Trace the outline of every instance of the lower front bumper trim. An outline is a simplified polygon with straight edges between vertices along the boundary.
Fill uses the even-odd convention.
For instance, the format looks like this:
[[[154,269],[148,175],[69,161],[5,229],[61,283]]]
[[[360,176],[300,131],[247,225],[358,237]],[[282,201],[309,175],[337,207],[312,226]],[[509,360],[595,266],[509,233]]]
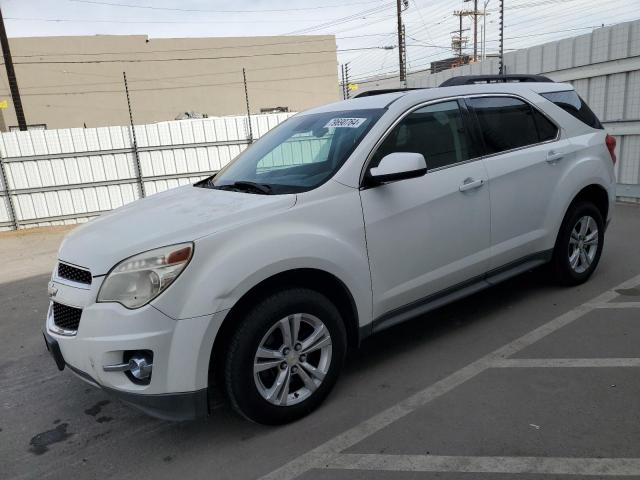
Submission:
[[[101,388],[110,394],[139,409],[149,415],[163,420],[180,421],[193,420],[207,416],[209,412],[208,405],[208,389],[206,388],[192,392],[160,394],[136,394],[113,389],[102,386]]]
[[[140,394],[122,391],[100,385],[95,379],[85,372],[78,369],[67,363],[66,365],[76,374],[95,386],[151,416],[162,420],[179,421],[193,420],[205,417],[209,414],[208,399],[208,389],[206,388],[192,392],[171,393],[163,394]]]

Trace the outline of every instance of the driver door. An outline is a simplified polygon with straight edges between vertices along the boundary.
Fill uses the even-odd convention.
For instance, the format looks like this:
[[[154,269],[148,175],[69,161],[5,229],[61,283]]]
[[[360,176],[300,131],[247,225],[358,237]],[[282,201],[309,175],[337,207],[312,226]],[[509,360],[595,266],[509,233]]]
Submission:
[[[488,178],[486,169],[470,133],[466,116],[457,100],[452,100],[428,105],[412,111],[392,130],[375,152],[368,167],[375,167],[385,155],[394,152],[413,152],[423,154],[427,164],[427,173],[421,177],[402,180],[362,189],[361,194],[373,288],[374,319],[400,308],[420,303],[433,295],[485,274],[487,270],[490,250],[490,206]]]

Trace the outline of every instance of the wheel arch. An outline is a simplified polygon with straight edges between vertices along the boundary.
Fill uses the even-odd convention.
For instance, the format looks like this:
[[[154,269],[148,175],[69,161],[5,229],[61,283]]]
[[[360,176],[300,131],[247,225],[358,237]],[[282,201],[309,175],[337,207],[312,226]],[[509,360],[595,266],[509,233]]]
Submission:
[[[335,303],[345,323],[348,345],[353,348],[359,344],[360,339],[358,311],[354,297],[344,282],[334,275],[326,271],[314,268],[297,268],[275,274],[259,282],[240,297],[227,314],[215,338],[209,361],[209,384],[222,385],[221,375],[224,362],[215,361],[215,359],[223,357],[231,336],[243,315],[253,304],[255,300],[274,291],[292,286],[309,288],[324,294]]]
[[[572,206],[581,201],[591,201],[601,213],[603,220],[606,224],[607,218],[610,208],[610,203],[608,191],[603,185],[595,182],[591,182],[577,190],[567,203],[562,215],[556,220],[555,231],[555,236],[553,237],[553,248],[556,246],[562,225],[566,217]]]
[[[607,191],[601,184],[592,183],[582,188],[573,198],[570,204],[565,211],[565,215],[571,206],[580,201],[591,201],[597,207],[601,214],[604,221],[606,222],[609,210],[609,196]]]

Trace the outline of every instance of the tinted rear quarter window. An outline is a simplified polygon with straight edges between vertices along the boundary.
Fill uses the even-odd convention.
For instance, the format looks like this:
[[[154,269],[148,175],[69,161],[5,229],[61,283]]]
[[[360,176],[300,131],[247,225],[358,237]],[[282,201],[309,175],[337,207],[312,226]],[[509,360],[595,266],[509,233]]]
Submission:
[[[546,117],[542,113],[535,109],[533,109],[533,115],[536,126],[538,133],[538,137],[541,142],[545,141],[549,141],[555,139],[558,133],[558,128]]]
[[[550,101],[587,125],[593,128],[600,129],[604,129],[598,118],[580,96],[575,91],[571,90],[569,91],[542,93],[541,96],[542,96]]]

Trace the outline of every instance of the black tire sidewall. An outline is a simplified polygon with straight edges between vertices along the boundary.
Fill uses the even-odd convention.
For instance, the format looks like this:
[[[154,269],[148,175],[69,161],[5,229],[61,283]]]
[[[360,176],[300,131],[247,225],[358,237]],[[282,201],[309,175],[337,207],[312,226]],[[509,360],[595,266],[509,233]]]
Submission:
[[[270,294],[260,301],[246,314],[232,338],[227,353],[225,369],[225,382],[227,394],[234,408],[247,418],[258,423],[269,424],[281,424],[293,421],[306,415],[318,407],[329,393],[337,380],[345,358],[347,342],[344,324],[337,308],[323,295],[313,290],[298,288],[293,288]],[[330,367],[322,383],[310,397],[300,403],[289,406],[279,406],[271,404],[261,396],[255,384],[253,372],[254,357],[260,342],[268,330],[279,320],[294,313],[307,313],[320,318],[329,331],[332,341],[332,354]]]
[[[554,256],[553,261],[557,279],[562,283],[570,285],[576,285],[585,282],[592,274],[598,265],[604,243],[604,235],[605,225],[600,211],[592,202],[582,202],[573,204],[565,216],[554,250]],[[581,273],[579,273],[572,269],[569,263],[569,243],[571,232],[580,218],[587,215],[590,216],[595,220],[598,230],[598,245],[596,253],[592,262],[588,269]]]

